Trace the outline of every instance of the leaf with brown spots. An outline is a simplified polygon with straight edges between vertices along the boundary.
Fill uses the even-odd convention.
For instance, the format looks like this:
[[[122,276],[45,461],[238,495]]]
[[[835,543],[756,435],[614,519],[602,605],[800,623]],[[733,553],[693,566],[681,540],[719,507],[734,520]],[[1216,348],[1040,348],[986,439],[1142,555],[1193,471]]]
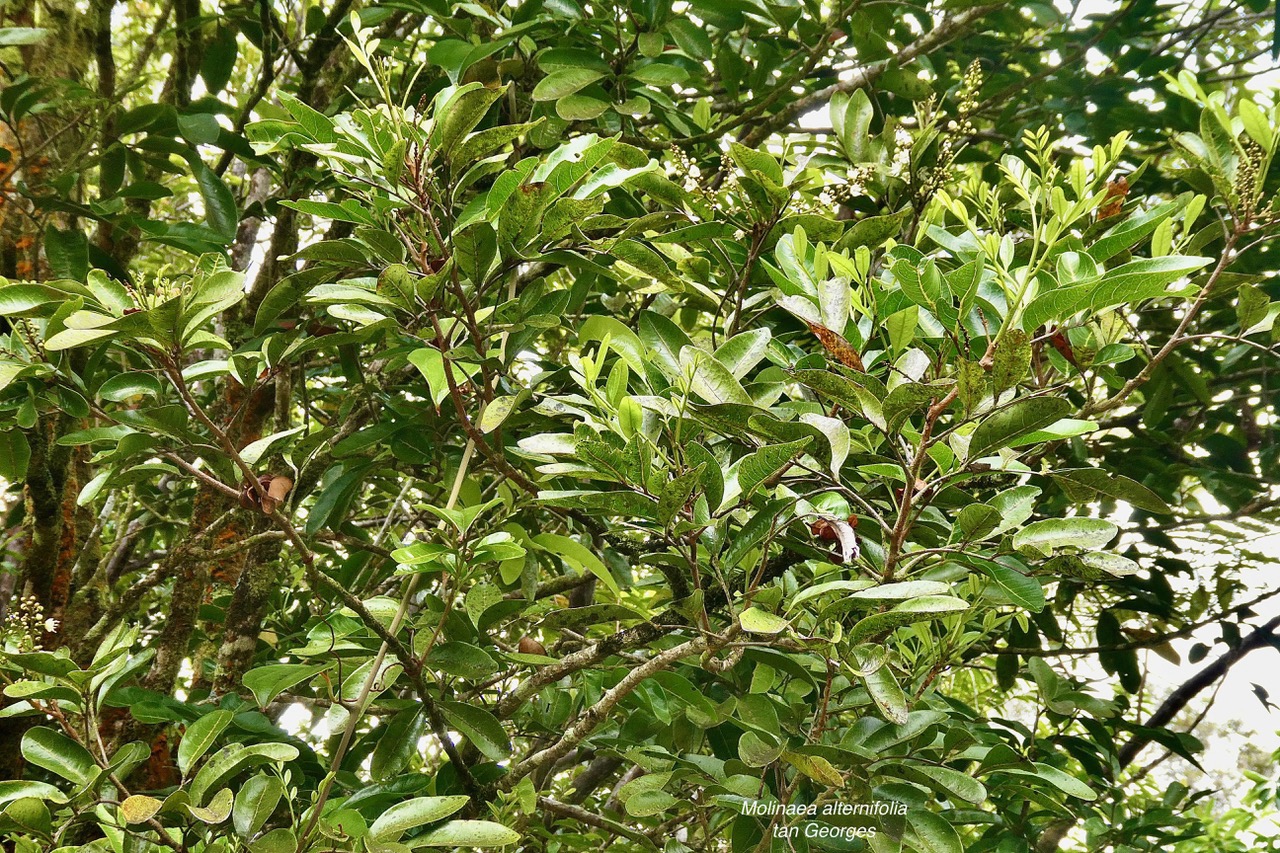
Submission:
[[[859,354],[843,336],[822,325],[806,321],[811,331],[817,336],[823,347],[843,365],[859,372],[866,372]]]

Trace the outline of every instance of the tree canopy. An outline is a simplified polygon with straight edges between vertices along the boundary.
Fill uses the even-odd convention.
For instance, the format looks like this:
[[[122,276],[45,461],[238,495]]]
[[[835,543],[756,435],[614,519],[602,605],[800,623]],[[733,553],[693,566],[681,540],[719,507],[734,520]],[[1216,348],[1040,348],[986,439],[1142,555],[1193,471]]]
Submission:
[[[1276,779],[1258,775],[1243,807],[1224,813],[1182,780],[1205,748],[1184,716],[1249,652],[1280,645],[1258,535],[1277,531],[1277,255],[1280,113],[1273,85],[1274,3],[1207,0],[1183,4],[762,0],[257,2],[12,0],[0,8],[0,467],[6,535],[0,575],[0,834],[6,851],[399,852],[423,849],[992,853],[1221,850],[1276,801]],[[1187,649],[1184,684],[1153,696],[1145,659],[1209,628],[1220,638]]]

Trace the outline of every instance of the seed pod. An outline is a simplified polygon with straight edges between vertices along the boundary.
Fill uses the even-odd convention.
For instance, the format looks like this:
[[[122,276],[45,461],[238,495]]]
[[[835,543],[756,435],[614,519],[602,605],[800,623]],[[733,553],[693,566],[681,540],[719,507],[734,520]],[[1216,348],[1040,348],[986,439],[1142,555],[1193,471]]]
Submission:
[[[275,476],[270,478],[267,488],[267,497],[263,504],[263,511],[269,515],[273,513],[292,488],[293,482],[290,478],[282,476]]]
[[[523,654],[546,655],[546,649],[540,642],[528,636],[524,636],[519,640],[517,648],[519,652]]]

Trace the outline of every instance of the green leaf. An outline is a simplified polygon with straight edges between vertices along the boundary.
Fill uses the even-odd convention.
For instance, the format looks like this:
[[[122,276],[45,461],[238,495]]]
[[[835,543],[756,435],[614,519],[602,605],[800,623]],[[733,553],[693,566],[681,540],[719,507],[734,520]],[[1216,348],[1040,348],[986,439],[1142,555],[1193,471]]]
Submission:
[[[28,470],[31,454],[30,444],[23,430],[19,429],[5,429],[0,432],[0,476],[10,483],[18,483],[24,480]]]
[[[888,431],[897,432],[908,417],[924,409],[934,400],[946,395],[953,383],[948,380],[934,383],[903,382],[892,389],[883,402],[883,411]]]
[[[206,221],[212,231],[225,243],[229,243],[234,239],[239,221],[239,215],[234,196],[220,177],[201,160],[198,154],[194,152],[187,157],[203,201]]]
[[[257,465],[259,461],[271,451],[274,446],[288,438],[304,430],[306,426],[300,426],[291,429],[269,435],[250,443],[240,450],[239,455],[248,465]]]
[[[521,836],[514,831],[495,822],[478,820],[455,820],[414,839],[412,843],[413,850],[423,847],[498,847],[518,843]]]
[[[213,114],[201,112],[179,115],[177,119],[178,128],[183,138],[194,145],[213,144],[217,141],[221,132],[221,127]]]
[[[1046,601],[1041,583],[1035,578],[1024,574],[1010,567],[996,563],[983,563],[983,569],[1014,604],[1034,612],[1040,612],[1044,608]]]
[[[991,376],[994,391],[997,395],[1021,382],[1029,373],[1032,354],[1031,342],[1026,332],[1018,329],[1009,329],[997,343],[993,357]]]
[[[233,825],[237,833],[246,838],[250,838],[262,828],[274,812],[285,793],[285,787],[279,778],[264,774],[259,774],[248,779],[235,796],[232,812]]]
[[[593,604],[583,606],[571,607],[553,611],[545,616],[539,624],[544,629],[557,630],[568,628],[577,631],[589,626],[608,622],[645,620],[645,615],[634,609],[618,604]]]
[[[458,386],[464,385],[478,369],[477,365],[445,359],[440,350],[433,347],[425,347],[411,352],[406,359],[420,371],[426,380],[431,393],[432,402],[438,406],[450,397],[449,377],[445,370],[451,370],[454,384]]]
[[[615,318],[604,315],[592,315],[581,326],[578,333],[578,338],[580,345],[591,341],[602,342],[608,339],[610,351],[617,353],[632,371],[644,376],[646,359],[644,346],[636,332]]]
[[[1124,501],[1134,506],[1155,514],[1168,514],[1172,511],[1166,502],[1157,494],[1131,478],[1094,468],[1060,470],[1053,473],[1053,477],[1076,502],[1084,502],[1094,499],[1096,495],[1104,495]]]
[[[281,827],[269,831],[248,844],[250,853],[295,853],[297,846],[297,839],[292,829]]]
[[[898,234],[910,214],[910,209],[895,214],[865,217],[856,222],[833,246],[836,251],[853,251],[860,247],[877,248]]]
[[[940,618],[947,615],[965,611],[969,608],[969,603],[956,597],[930,595],[904,601],[890,610],[868,616],[857,623],[849,632],[847,642],[857,643],[906,625]]]
[[[1033,330],[1052,320],[1063,320],[1082,311],[1093,313],[1120,305],[1132,305],[1150,299],[1183,294],[1170,293],[1167,289],[1169,284],[1211,263],[1213,259],[1205,257],[1169,256],[1136,260],[1107,271],[1098,278],[1050,290],[1037,296],[1024,310],[1022,325],[1024,329]]]
[[[24,733],[21,743],[21,754],[26,761],[51,772],[80,786],[87,786],[97,778],[100,769],[88,751],[82,746],[62,733],[46,727],[35,727]]]
[[[784,180],[782,166],[775,157],[761,149],[750,148],[740,143],[735,142],[730,144],[730,155],[743,169],[753,171],[761,175],[776,185],[782,185]]]
[[[571,491],[540,491],[536,501],[544,506],[578,509],[604,516],[635,516],[648,519],[656,519],[657,503],[650,498],[640,493],[628,491],[598,491],[575,490]]]
[[[66,646],[55,652],[40,651],[34,652],[6,652],[5,661],[9,663],[38,674],[60,678],[79,671],[79,666],[68,656]]]
[[[645,817],[663,813],[668,811],[681,802],[665,791],[642,791],[624,801],[625,808],[628,814],[635,817]]]
[[[949,767],[924,764],[910,764],[905,762],[896,765],[908,779],[924,784],[947,795],[949,799],[963,801],[979,807],[986,801],[988,793],[984,785],[972,776]]]
[[[224,788],[216,793],[207,806],[203,807],[194,806],[190,804],[184,804],[183,808],[193,817],[204,823],[212,825],[224,822],[232,813],[234,796],[230,788]]]
[[[250,767],[268,763],[284,763],[296,759],[299,753],[295,747],[282,743],[265,743],[248,746],[237,743],[227,745],[213,756],[194,777],[189,789],[192,800],[201,803],[207,791],[219,787],[240,772]]]
[[[856,378],[851,374],[839,374],[829,370],[801,369],[791,372],[795,379],[853,413],[859,413],[868,421],[883,430],[888,427],[883,414],[883,402],[889,392],[879,380],[863,373]]]
[[[759,486],[787,469],[804,451],[812,441],[812,437],[806,437],[795,441],[766,446],[742,458],[737,467],[737,480],[741,496],[746,499]]]
[[[942,817],[930,811],[915,808],[907,810],[907,826],[903,836],[903,841],[919,853],[964,853],[964,846],[955,828]]]
[[[220,709],[206,714],[188,725],[179,744],[177,762],[180,771],[184,776],[207,751],[230,723],[234,715],[230,710]]]
[[[1001,523],[1001,515],[994,507],[984,504],[970,504],[963,507],[956,516],[951,538],[951,542],[980,541],[991,535]]]
[[[925,596],[947,595],[950,591],[950,585],[934,581],[906,581],[878,585],[853,592],[851,598],[869,603],[878,603],[902,601]]]
[[[483,648],[459,641],[447,641],[434,646],[427,658],[428,666],[458,677],[475,680],[485,678],[497,672],[500,666]]]
[[[570,68],[557,69],[546,76],[533,89],[532,96],[535,101],[554,101],[575,93],[604,77],[604,73],[586,68]]]
[[[610,104],[608,100],[581,93],[577,93],[558,99],[555,104],[556,115],[566,121],[587,121],[595,119],[608,111]]]
[[[511,745],[509,737],[499,721],[488,711],[477,705],[471,705],[440,699],[436,704],[450,725],[469,739],[476,748],[487,757],[495,761],[500,761],[509,758],[511,753]]]
[[[13,317],[33,316],[47,313],[51,315],[58,305],[67,299],[67,294],[56,288],[41,284],[13,284],[6,281],[0,289],[0,316]]]
[[[430,138],[432,159],[439,156],[447,157],[456,145],[479,124],[494,102],[506,93],[508,87],[490,88],[478,82],[464,85],[457,90],[436,113],[434,128]]]
[[[427,720],[422,706],[413,706],[397,712],[385,728],[374,749],[370,762],[370,773],[375,780],[386,781],[401,773],[419,748],[419,740],[426,731]]]
[[[913,304],[902,310],[895,312],[885,319],[885,325],[889,334],[891,349],[895,355],[902,353],[909,347],[914,340],[918,328],[919,318],[919,307]]]
[[[875,582],[865,579],[856,580],[841,580],[825,582],[808,587],[802,590],[793,598],[788,606],[788,610],[793,609],[806,601],[831,593],[841,593],[841,594],[863,590],[871,586]]]
[[[588,571],[602,581],[616,595],[621,595],[621,590],[616,579],[600,559],[582,544],[568,537],[556,534],[545,533],[532,537],[532,541],[544,549],[558,556],[571,566],[581,571]]]
[[[669,318],[651,311],[641,312],[637,334],[659,368],[669,379],[674,380],[681,376],[680,353],[687,347],[692,347],[692,342],[686,333]]]
[[[60,230],[49,224],[45,230],[44,248],[50,267],[50,271],[55,278],[69,279],[80,281],[86,278],[89,270],[89,250],[88,241],[83,232],[76,230]]]
[[[702,468],[699,466],[685,471],[665,484],[661,490],[656,519],[664,526],[670,525],[687,505],[696,488],[702,480]]]
[[[45,349],[52,351],[58,351],[80,347],[113,336],[116,332],[110,329],[65,329],[49,337],[45,342]]]
[[[0,782],[0,805],[21,799],[36,799],[45,800],[56,803],[63,803],[67,801],[66,795],[54,786],[46,783],[34,781],[19,781],[9,780]]]
[[[1148,210],[1136,212],[1124,221],[1114,226],[1088,249],[1089,255],[1094,261],[1101,263],[1121,252],[1132,247],[1155,230],[1164,221],[1180,210],[1186,207],[1190,199],[1190,193],[1172,201],[1166,202]]]
[[[159,396],[162,392],[162,385],[156,377],[150,374],[134,372],[116,374],[105,381],[98,389],[98,396],[103,399],[114,402],[122,402],[135,397],[152,397]]]
[[[394,804],[381,814],[369,828],[369,837],[377,841],[393,841],[399,839],[404,832],[442,819],[455,813],[466,805],[470,797],[463,795],[420,797]]]
[[[1015,439],[1050,425],[1067,415],[1073,408],[1069,401],[1060,397],[1030,397],[1019,399],[1012,404],[996,411],[980,423],[971,436],[968,454],[970,458],[977,458],[1011,444]]]
[[[329,663],[313,665],[295,664],[272,664],[252,669],[243,676],[243,683],[253,694],[260,707],[264,708],[279,695],[290,688],[317,675],[329,668]]]
[[[487,404],[478,422],[478,426],[482,433],[488,434],[497,429],[510,415],[520,400],[519,395],[508,395],[495,398]]]
[[[1257,287],[1251,284],[1243,284],[1237,291],[1236,316],[1240,329],[1246,333],[1266,318],[1270,305],[1268,295]]]
[[[556,241],[568,236],[589,217],[600,212],[607,198],[602,194],[591,198],[574,198],[566,197],[558,199],[547,208],[541,224],[541,240],[546,241]]]
[[[885,719],[894,724],[903,725],[907,723],[909,707],[906,696],[889,666],[885,665],[877,668],[872,672],[859,677],[873,702]]]
[[[844,779],[835,767],[826,759],[820,756],[800,753],[787,750],[782,753],[782,758],[793,765],[805,775],[829,787],[838,788],[843,788],[845,783]]]
[[[495,127],[479,131],[467,137],[455,146],[448,157],[451,168],[455,170],[489,154],[524,135],[531,129],[539,125],[544,119],[540,119],[533,122]]]
[[[760,734],[752,730],[747,730],[741,736],[738,743],[738,756],[747,766],[759,768],[768,766],[778,759],[782,753],[784,747],[779,743],[770,743]]]
[[[789,623],[781,617],[755,607],[751,607],[739,613],[738,619],[741,626],[747,632],[763,634],[777,634],[789,627]]]
[[[1098,425],[1092,421],[1068,418],[1063,418],[1044,428],[1026,434],[1009,443],[1014,447],[1034,445],[1039,443],[1069,438],[1090,433],[1098,429]]]
[[[758,364],[765,354],[771,339],[771,334],[768,328],[761,328],[740,333],[722,344],[713,352],[713,358],[727,369],[735,378],[740,380]]]
[[[683,82],[688,79],[689,73],[683,67],[662,62],[653,62],[630,70],[630,76],[637,80],[650,86],[661,87],[675,85]]]
[[[238,42],[236,36],[236,30],[228,26],[219,26],[214,36],[206,42],[204,53],[200,68],[200,75],[203,79],[209,92],[215,94],[219,92],[228,84],[234,71],[238,52]]]
[[[1070,796],[1087,801],[1097,800],[1097,793],[1089,786],[1077,778],[1045,763],[1035,762],[1035,772],[1017,769],[1002,771],[1011,775],[1039,780],[1047,783]]]
[[[790,514],[786,509],[792,502],[788,499],[780,499],[767,503],[755,511],[751,518],[741,527],[735,535],[729,538],[728,545],[720,561],[722,565],[730,568],[737,567],[747,555],[761,543],[769,532],[787,521]]]
[[[1116,536],[1118,529],[1114,523],[1103,519],[1085,518],[1062,518],[1037,521],[1018,531],[1013,538],[1014,548],[1031,550],[1046,556],[1058,549],[1071,548],[1090,550],[1101,548]]]

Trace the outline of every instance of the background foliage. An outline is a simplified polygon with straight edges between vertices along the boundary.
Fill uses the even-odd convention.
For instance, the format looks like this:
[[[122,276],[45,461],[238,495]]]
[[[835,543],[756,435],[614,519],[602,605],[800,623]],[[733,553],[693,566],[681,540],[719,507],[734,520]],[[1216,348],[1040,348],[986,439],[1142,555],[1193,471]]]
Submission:
[[[1123,3],[1093,11],[1064,4],[770,2],[238,4],[10,0],[0,26],[0,467],[5,484],[0,810],[6,850],[375,851],[520,845],[522,849],[992,851],[1221,849],[1275,802],[1275,780],[1256,775],[1244,806],[1216,814],[1205,795],[1151,772],[1159,761],[1195,766],[1203,746],[1182,720],[1234,663],[1277,640],[1251,569],[1271,559],[1250,540],[1275,528],[1277,445],[1274,395],[1276,103],[1249,86],[1273,49],[1271,3]],[[1193,647],[1180,688],[1151,696],[1142,655],[1212,625],[1221,640]],[[887,815],[758,816],[755,804],[875,804]]]

